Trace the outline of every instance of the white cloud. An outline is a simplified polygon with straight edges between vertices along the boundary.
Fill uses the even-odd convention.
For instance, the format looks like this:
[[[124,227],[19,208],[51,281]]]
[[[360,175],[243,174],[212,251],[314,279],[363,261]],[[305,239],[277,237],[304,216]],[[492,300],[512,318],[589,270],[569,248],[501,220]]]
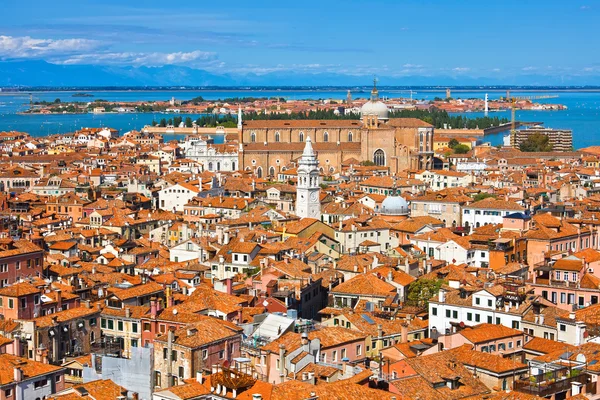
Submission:
[[[0,35],[0,59],[23,58],[34,58],[44,56],[54,56],[70,54],[97,49],[101,44],[100,42],[93,40],[79,38],[67,39],[36,39],[28,36],[18,37]]]
[[[457,72],[465,72],[470,71],[470,68],[466,67],[456,67],[452,69],[452,71]]]
[[[524,67],[523,66],[522,71],[534,71],[538,69],[537,67],[529,66],[528,67]]]
[[[170,53],[152,52],[148,53],[138,52],[115,52],[93,53],[86,53],[70,56],[66,58],[52,61],[58,64],[73,65],[77,64],[96,65],[122,65],[145,66],[180,65],[197,65],[211,63],[217,58],[215,53],[196,50],[191,52],[176,52]]]
[[[582,10],[587,10],[591,9],[591,7],[587,5],[583,5],[579,8]]]

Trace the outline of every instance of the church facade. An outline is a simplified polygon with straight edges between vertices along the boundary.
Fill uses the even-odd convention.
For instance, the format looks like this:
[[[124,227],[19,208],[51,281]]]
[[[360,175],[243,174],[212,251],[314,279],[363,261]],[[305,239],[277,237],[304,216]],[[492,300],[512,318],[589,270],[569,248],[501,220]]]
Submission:
[[[276,176],[292,162],[296,162],[302,155],[308,137],[312,138],[312,146],[318,158],[321,173],[330,174],[340,170],[344,161],[353,158],[362,161],[371,161],[377,165],[389,167],[392,174],[408,169],[430,169],[433,165],[433,140],[434,130],[432,125],[415,118],[388,118],[388,110],[384,103],[379,101],[377,88],[374,87],[369,101],[361,108],[361,120],[261,120],[245,121],[238,126],[240,139],[239,150],[239,158],[240,168],[254,173],[260,177]]]

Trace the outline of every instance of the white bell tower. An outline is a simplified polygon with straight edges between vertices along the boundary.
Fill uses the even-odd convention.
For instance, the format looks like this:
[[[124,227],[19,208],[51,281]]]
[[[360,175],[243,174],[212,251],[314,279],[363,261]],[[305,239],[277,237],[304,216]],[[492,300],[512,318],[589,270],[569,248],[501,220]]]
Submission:
[[[302,218],[309,218],[320,219],[321,215],[319,175],[318,161],[313,150],[310,137],[307,137],[303,154],[299,162],[299,166],[297,170],[298,178],[296,193],[296,215]]]

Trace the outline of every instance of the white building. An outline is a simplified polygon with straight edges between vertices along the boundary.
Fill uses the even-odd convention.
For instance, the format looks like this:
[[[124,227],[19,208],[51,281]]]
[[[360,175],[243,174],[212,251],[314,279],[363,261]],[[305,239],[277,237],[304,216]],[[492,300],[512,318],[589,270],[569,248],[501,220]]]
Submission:
[[[207,143],[207,141],[195,136],[188,136],[184,142],[180,144],[185,158],[198,162],[204,165],[204,169],[212,172],[223,171],[227,171],[231,172],[237,170],[239,166],[238,159],[238,150],[236,146],[227,144],[216,145]],[[224,127],[218,127],[216,134],[225,134]]]
[[[310,137],[307,137],[303,154],[299,162],[298,173],[298,180],[296,194],[296,215],[302,218],[309,218],[320,219],[321,215],[319,175],[318,160],[313,150]]]
[[[440,289],[438,296],[429,302],[429,331],[435,330],[442,335],[451,333],[454,325],[458,325],[462,323],[467,326],[472,326],[484,323],[502,325],[516,329],[521,329],[522,316],[529,307],[521,307],[524,300],[520,298],[511,298],[507,296],[501,286],[496,286],[489,288],[481,289],[474,292],[470,292],[462,288],[450,291]]]
[[[197,187],[187,183],[179,183],[165,188],[159,191],[159,208],[168,211],[183,211],[186,204],[193,198],[198,195],[201,190]]]
[[[503,223],[503,217],[516,212],[523,212],[525,208],[514,202],[506,200],[501,200],[493,198],[487,198],[471,204],[463,206],[462,215],[462,222],[464,227],[478,227],[490,224],[499,224]]]

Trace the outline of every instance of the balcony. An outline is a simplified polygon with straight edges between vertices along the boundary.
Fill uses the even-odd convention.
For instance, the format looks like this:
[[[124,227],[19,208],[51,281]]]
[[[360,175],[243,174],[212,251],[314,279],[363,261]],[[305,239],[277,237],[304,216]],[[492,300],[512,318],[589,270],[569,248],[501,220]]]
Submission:
[[[566,370],[560,370],[534,376],[530,376],[529,380],[519,380],[514,383],[514,390],[530,394],[541,397],[547,397],[552,395],[570,390],[574,382],[580,383],[586,386],[586,394],[595,391],[595,383],[591,382],[591,377],[586,373],[575,370],[570,371]]]

